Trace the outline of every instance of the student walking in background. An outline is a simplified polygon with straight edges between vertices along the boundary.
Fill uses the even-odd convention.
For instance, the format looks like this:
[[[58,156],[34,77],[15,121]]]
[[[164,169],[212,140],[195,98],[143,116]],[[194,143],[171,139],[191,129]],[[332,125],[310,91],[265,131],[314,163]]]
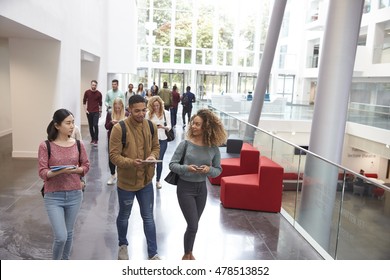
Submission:
[[[187,85],[186,92],[182,95],[181,99],[181,103],[183,107],[182,114],[183,124],[183,128],[187,127],[186,126],[185,116],[187,115],[187,118],[189,124],[192,112],[193,105],[191,104],[194,103],[196,101],[195,96],[191,91],[191,87]]]
[[[116,98],[113,102],[113,107],[112,111],[108,112],[107,113],[106,118],[105,127],[107,131],[108,143],[108,152],[109,150],[109,143],[112,127],[120,121],[125,119],[129,114],[125,109],[125,107],[122,99],[120,98]],[[110,172],[111,176],[107,182],[108,185],[111,185],[115,183],[117,177],[116,172],[116,167],[111,161],[109,157],[109,164]]]
[[[105,100],[105,105],[107,109],[107,113],[108,112],[112,109],[113,102],[117,97],[122,98],[124,105],[126,101],[125,98],[125,96],[121,90],[119,90],[118,85],[119,87],[119,82],[117,79],[113,79],[115,80],[112,80],[112,89],[107,92]]]
[[[227,134],[219,118],[208,109],[201,109],[191,119],[187,133],[187,140],[182,141],[176,149],[169,165],[170,170],[180,175],[177,185],[177,196],[180,208],[187,223],[187,227],[184,236],[184,251],[183,260],[195,260],[193,253],[193,249],[199,221],[206,204],[207,194],[206,180],[207,176],[216,177],[220,174],[222,170],[220,162],[221,157],[220,152],[218,147],[226,142]],[[181,157],[184,153],[184,163],[180,164]]]
[[[159,97],[160,96],[164,103],[164,109],[168,111],[169,111],[172,103],[172,96],[171,92],[168,88],[168,86],[167,82],[165,82],[163,83],[163,87],[158,93]]]
[[[74,129],[74,118],[71,112],[65,109],[59,109],[53,114],[53,119],[49,124],[47,128],[47,138],[49,142],[50,152],[50,159],[48,147],[45,141],[40,144],[38,152],[39,164],[39,175],[44,181],[44,201],[46,209],[54,235],[54,239],[52,249],[52,260],[68,260],[71,252],[74,232],[74,227],[81,205],[83,197],[82,189],[84,185],[80,178],[88,172],[90,164],[82,141],[79,142],[80,146],[80,151],[75,139],[71,137]],[[54,166],[68,166],[68,167],[55,171],[50,168]]]
[[[172,127],[176,127],[177,121],[177,117],[178,105],[180,101],[180,94],[176,85],[176,83],[173,87],[172,92],[172,102],[170,110],[171,117]]]
[[[169,131],[171,128],[171,122],[170,115],[168,111],[164,110],[164,104],[162,100],[159,96],[154,96],[150,98],[147,106],[148,110],[145,118],[150,120],[155,123],[158,129],[158,136],[160,147],[160,151],[159,160],[163,160],[168,145],[167,138],[165,131]],[[161,176],[163,167],[163,162],[157,162],[156,188],[161,190],[162,186],[160,180]]]
[[[89,130],[91,138],[91,144],[97,147],[98,143],[98,138],[99,132],[98,123],[101,116],[102,108],[102,94],[97,90],[97,86],[98,82],[95,80],[91,80],[91,89],[85,91],[83,99],[83,106],[88,120]]]

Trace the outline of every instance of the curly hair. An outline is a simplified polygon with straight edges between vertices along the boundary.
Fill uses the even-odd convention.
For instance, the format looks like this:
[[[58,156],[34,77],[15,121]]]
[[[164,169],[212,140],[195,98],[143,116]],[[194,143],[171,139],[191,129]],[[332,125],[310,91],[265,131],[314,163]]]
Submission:
[[[227,134],[221,121],[211,110],[207,109],[199,109],[196,114],[192,116],[190,122],[192,122],[195,117],[200,117],[203,121],[202,127],[203,133],[203,142],[208,146],[219,146],[226,143]],[[192,127],[190,124],[187,134],[187,138],[193,138],[193,133]]]
[[[160,110],[156,115],[159,117],[163,115],[164,111],[164,102],[161,98],[160,96],[152,96],[148,101],[147,107],[148,111],[148,114],[149,118],[152,118],[152,116],[154,113],[153,105],[156,101],[159,102],[160,106]]]

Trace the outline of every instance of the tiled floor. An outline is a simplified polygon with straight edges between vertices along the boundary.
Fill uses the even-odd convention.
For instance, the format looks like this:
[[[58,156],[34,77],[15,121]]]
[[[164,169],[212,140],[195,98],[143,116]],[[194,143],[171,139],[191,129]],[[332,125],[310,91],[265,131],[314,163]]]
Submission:
[[[296,260],[306,259],[315,260],[322,258],[293,228],[280,214],[228,209],[222,208],[219,198],[219,187],[208,184],[208,201],[200,223],[194,249],[194,256],[200,260]],[[5,260],[34,259],[51,259],[52,232],[39,191],[42,183],[37,174],[37,161],[33,159],[11,159],[11,134],[0,138],[0,156],[1,162],[0,179],[0,259]],[[82,208],[76,225],[73,250],[71,258],[77,260],[115,260],[117,256],[117,237],[115,221],[118,209],[116,187],[106,185],[109,176],[106,132],[101,124],[99,147],[90,147],[87,127],[82,126],[82,133],[91,163],[91,169],[87,176],[88,187],[85,192]],[[183,253],[183,235],[186,225],[177,202],[175,187],[164,183],[162,189],[155,191],[155,218],[157,231],[158,251],[162,258],[168,260],[180,260]],[[145,240],[138,206],[134,205],[130,219],[128,235],[130,260],[143,260],[147,258]],[[176,146],[183,137],[183,131],[179,121],[176,140],[170,143],[165,158],[165,162],[169,161]],[[168,173],[168,167],[165,163],[162,177]]]

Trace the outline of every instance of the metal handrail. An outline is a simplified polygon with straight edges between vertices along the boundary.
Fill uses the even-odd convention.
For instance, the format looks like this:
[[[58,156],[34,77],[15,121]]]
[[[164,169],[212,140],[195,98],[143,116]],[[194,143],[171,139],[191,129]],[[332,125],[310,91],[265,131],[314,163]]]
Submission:
[[[319,159],[323,161],[339,168],[349,173],[355,177],[358,177],[375,185],[388,191],[390,191],[390,187],[387,186],[382,184],[378,184],[377,182],[373,181],[368,177],[366,177],[356,172],[338,164],[331,161],[321,156],[303,148],[297,145],[279,137],[272,134],[256,126],[236,117],[217,108],[209,104],[208,103],[208,107],[212,109],[220,112],[238,121],[243,123],[248,126],[260,131],[266,134],[298,149]]]

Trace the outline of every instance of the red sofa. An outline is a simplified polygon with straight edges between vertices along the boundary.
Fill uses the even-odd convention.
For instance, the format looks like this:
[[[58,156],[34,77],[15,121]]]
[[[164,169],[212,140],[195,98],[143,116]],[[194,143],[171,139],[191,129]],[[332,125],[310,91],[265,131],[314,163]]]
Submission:
[[[262,211],[267,212],[280,212],[282,199],[283,167],[266,157],[261,157],[259,168],[257,173],[223,177],[221,181],[220,199],[222,204],[225,208],[231,208]]]
[[[222,177],[229,176],[245,174],[256,173],[258,172],[259,164],[260,152],[249,143],[243,143],[240,154],[240,158],[227,158],[221,159],[221,164],[222,170],[221,174],[217,177],[213,178],[209,177],[210,183],[216,185],[220,185]]]

